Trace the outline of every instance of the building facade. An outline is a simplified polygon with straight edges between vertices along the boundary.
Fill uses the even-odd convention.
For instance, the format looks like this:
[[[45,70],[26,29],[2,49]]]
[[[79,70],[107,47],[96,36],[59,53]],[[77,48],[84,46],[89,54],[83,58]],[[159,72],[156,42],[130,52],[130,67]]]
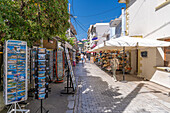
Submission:
[[[134,37],[142,38],[146,38],[158,40],[170,41],[170,31],[169,33],[170,26],[170,22],[169,17],[170,19],[170,12],[169,14],[170,9],[169,4],[170,6],[170,0],[119,0],[120,3],[126,3],[127,8],[126,11],[126,35]],[[164,68],[170,66],[170,48],[146,48],[142,49],[134,50],[131,53],[131,59],[132,73],[137,73],[138,75],[139,76],[144,78],[145,79],[152,81],[170,88],[170,80],[169,75],[170,73],[168,72],[163,71]],[[141,56],[141,52],[145,52],[147,53],[147,57],[143,57]],[[160,67],[165,67],[161,69]]]

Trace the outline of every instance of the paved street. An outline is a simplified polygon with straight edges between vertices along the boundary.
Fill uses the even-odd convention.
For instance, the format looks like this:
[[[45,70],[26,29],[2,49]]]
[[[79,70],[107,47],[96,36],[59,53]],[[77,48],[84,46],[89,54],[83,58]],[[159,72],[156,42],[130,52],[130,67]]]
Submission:
[[[170,113],[170,97],[168,96],[168,92],[170,92],[170,90],[166,88],[150,82],[148,81],[142,81],[139,79],[132,76],[126,75],[126,80],[129,80],[126,82],[122,81],[114,82],[114,81],[111,76],[110,76],[94,64],[87,63],[85,64],[79,63],[75,68],[75,74],[78,81],[78,88],[76,96],[76,101],[75,106],[74,113],[103,113],[107,112],[116,113]],[[121,75],[117,75],[119,81],[122,77]]]

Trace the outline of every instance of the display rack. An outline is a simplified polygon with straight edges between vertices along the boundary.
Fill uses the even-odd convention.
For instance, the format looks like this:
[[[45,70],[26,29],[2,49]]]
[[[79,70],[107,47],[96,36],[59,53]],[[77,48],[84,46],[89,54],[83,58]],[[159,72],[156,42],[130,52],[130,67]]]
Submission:
[[[17,109],[16,106],[17,105],[19,106],[18,102],[24,101],[27,100],[27,62],[27,42],[23,41],[15,40],[7,40],[9,41],[5,41],[4,48],[4,97],[5,105],[7,105],[12,104],[8,112],[10,113],[14,111],[17,112],[15,111],[29,112],[29,110]],[[12,107],[15,106],[14,108]]]
[[[55,82],[63,82],[64,73],[63,64],[63,48],[62,47],[58,47],[56,54],[56,73],[57,81]]]
[[[68,48],[63,49],[65,50],[65,54],[67,62],[66,61],[67,65],[66,69],[68,70],[66,70],[67,76],[67,87],[66,85],[65,90],[61,91],[62,94],[74,94],[76,89],[76,82],[74,74],[71,63],[69,54],[68,49]],[[71,89],[73,90],[70,90]]]
[[[51,67],[53,67],[53,54],[53,50],[47,50],[47,57],[48,63],[47,61],[49,68],[50,66],[49,71],[48,69],[49,81],[50,82],[54,81],[53,80],[53,68],[52,69]]]
[[[44,109],[45,112],[49,112],[48,111],[47,109],[46,111],[42,104],[43,100],[44,99],[48,98],[48,77],[49,77],[48,73],[49,69],[48,60],[46,60],[46,48],[38,48],[37,51],[37,56],[35,68],[36,72],[35,77],[35,99],[41,100],[41,104],[40,108],[38,109],[37,110],[36,112],[38,112],[39,109],[41,110],[41,113],[42,113]]]

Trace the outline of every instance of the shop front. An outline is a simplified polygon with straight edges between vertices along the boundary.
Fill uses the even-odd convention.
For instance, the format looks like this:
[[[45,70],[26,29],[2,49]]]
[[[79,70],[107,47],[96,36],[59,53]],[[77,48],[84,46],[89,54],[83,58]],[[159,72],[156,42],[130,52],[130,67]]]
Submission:
[[[118,59],[119,63],[118,70],[117,68],[117,73],[122,74],[123,72],[123,64],[125,68],[125,74],[129,74],[131,71],[130,56],[129,51],[126,52],[125,57],[123,55],[123,51],[119,50],[119,51],[114,50],[110,51],[112,50],[108,50],[106,51],[101,51],[97,54],[96,55],[95,59],[95,63],[99,66],[104,70],[110,73],[112,73],[112,69],[111,65],[112,67],[111,62],[111,58],[112,60],[115,54],[117,59]],[[124,61],[124,65],[123,63]]]

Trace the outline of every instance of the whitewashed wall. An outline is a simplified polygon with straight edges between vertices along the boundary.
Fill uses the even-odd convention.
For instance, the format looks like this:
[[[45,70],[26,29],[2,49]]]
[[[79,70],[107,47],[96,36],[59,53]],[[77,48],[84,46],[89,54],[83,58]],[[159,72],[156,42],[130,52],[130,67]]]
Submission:
[[[165,37],[170,37],[170,4],[167,5],[163,7],[158,10],[156,10],[157,5],[158,6],[166,0],[130,0],[129,9],[128,7],[129,17],[129,31],[128,31],[130,36],[138,35],[142,35],[144,38],[148,38],[157,39]]]

